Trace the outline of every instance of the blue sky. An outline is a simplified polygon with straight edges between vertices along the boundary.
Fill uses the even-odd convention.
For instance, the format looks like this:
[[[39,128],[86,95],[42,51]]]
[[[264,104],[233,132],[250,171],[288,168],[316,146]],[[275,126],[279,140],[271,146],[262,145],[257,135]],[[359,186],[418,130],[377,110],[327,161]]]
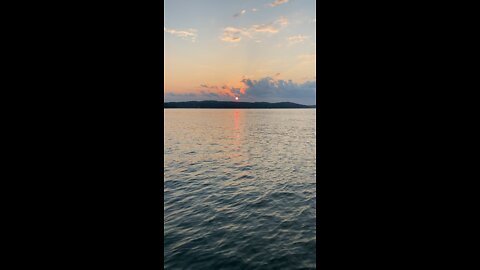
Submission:
[[[314,0],[164,0],[164,53],[165,57],[164,68],[164,94],[166,101],[211,99],[232,100],[236,96],[245,101],[289,101],[307,104],[315,104],[316,82],[315,64],[316,60],[316,17]]]

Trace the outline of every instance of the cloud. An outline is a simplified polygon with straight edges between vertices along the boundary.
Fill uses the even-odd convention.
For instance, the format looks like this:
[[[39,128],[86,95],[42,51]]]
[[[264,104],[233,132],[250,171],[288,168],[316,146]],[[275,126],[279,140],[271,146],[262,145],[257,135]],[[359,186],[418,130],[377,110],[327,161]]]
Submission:
[[[191,40],[189,41],[195,42],[197,37],[197,30],[195,29],[182,30],[170,29],[164,27],[164,32],[168,33],[186,40]]]
[[[279,19],[273,22],[267,24],[255,25],[247,28],[243,28],[229,27],[224,28],[223,33],[220,39],[225,42],[238,42],[242,40],[242,37],[246,37],[251,38],[257,33],[268,33],[273,34],[278,33],[281,29],[289,24],[288,19],[284,17],[280,17]]]
[[[255,32],[259,32],[274,33],[278,33],[279,31],[278,27],[277,29],[273,24],[265,24],[263,25],[254,25],[253,28]]]
[[[309,36],[301,35],[295,35],[297,36],[292,36],[288,37],[289,44],[291,45],[299,43],[303,43],[306,40],[310,38]]]
[[[210,86],[208,90],[198,90],[194,92],[186,93],[182,93],[164,92],[164,96],[165,102],[193,101],[211,100],[226,101],[231,101],[235,97],[236,93],[240,93],[237,88],[230,87],[224,86],[219,87],[215,86]]]
[[[269,6],[274,7],[284,4],[289,2],[289,0],[275,0],[275,1],[269,4]]]
[[[226,101],[227,100],[231,100],[231,97],[227,96],[225,96],[215,93],[211,92],[189,93],[180,93],[166,92],[168,93],[164,93],[164,98],[165,102],[171,102],[192,101],[214,100]]]
[[[280,17],[279,19],[271,23],[267,24],[259,25],[255,25],[252,27],[255,32],[275,33],[278,33],[282,27],[284,27],[288,25],[289,23],[288,19],[284,17]]]
[[[286,26],[290,23],[289,22],[287,18],[282,16],[282,17],[279,18],[275,23],[281,26]]]
[[[259,10],[255,8],[251,8],[253,9],[250,11],[255,12],[257,12]]]
[[[210,86],[206,84],[201,84],[200,87],[203,88],[213,89],[217,89],[217,87],[215,86]]]
[[[233,15],[233,17],[239,17],[245,14],[246,12],[246,10],[241,10],[240,12]]]
[[[203,85],[205,90],[196,91],[195,93],[186,93],[182,94],[168,93],[164,94],[166,101],[188,101],[211,100],[232,100],[236,96],[241,96],[241,100],[252,102],[293,102],[301,104],[310,105],[316,104],[316,80],[302,83],[297,83],[290,80],[287,81],[268,77],[257,80],[243,78],[240,82],[244,85],[240,87],[235,87],[224,85],[220,87],[216,86]]]
[[[251,35],[248,31],[248,29],[244,29],[232,27],[228,27],[224,28],[223,34],[221,38],[222,41],[229,42],[237,42],[241,41],[242,37],[242,36],[251,37]]]
[[[227,42],[233,43],[241,41],[241,37],[235,36],[225,36],[221,38],[222,41]]]
[[[242,81],[244,84],[246,89],[244,94],[242,97],[243,100],[262,101],[276,102],[287,101],[310,105],[316,104],[316,81],[309,81],[302,83],[296,83],[291,80],[286,81],[274,79],[270,77],[266,77],[259,80],[243,79]]]

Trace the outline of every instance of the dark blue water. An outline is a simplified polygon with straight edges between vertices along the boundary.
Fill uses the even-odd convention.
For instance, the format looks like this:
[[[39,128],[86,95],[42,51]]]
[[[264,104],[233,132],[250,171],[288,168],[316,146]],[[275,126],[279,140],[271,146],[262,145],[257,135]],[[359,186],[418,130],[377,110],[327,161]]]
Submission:
[[[316,264],[316,141],[315,110],[173,110],[165,110],[164,140],[164,269],[314,269]]]

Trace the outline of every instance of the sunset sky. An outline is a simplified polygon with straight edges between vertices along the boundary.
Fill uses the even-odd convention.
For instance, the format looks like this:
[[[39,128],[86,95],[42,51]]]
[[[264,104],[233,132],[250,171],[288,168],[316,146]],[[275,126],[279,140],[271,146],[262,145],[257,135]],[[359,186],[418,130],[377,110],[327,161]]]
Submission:
[[[316,25],[315,0],[164,0],[164,96],[166,101],[209,100],[234,100],[237,95],[241,101],[266,101],[271,102],[288,101],[310,105],[316,104],[316,48]]]

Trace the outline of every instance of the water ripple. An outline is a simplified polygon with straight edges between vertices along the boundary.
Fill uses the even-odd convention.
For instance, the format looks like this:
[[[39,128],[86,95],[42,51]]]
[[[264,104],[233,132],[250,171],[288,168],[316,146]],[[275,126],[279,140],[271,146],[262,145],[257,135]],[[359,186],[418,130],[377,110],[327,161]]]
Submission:
[[[316,262],[316,186],[315,180],[316,150],[315,110],[165,110],[164,173],[164,269],[314,269]]]

